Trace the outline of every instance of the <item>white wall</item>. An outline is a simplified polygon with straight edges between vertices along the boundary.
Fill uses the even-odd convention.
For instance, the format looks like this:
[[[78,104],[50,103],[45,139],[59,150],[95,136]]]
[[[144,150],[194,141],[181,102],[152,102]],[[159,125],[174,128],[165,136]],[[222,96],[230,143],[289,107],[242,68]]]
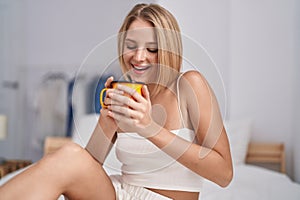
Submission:
[[[294,35],[298,37],[295,38],[295,49],[294,56],[297,58],[294,73],[294,83],[296,88],[295,95],[294,103],[295,107],[294,120],[293,119],[295,129],[294,132],[293,141],[294,149],[293,147],[293,152],[294,166],[293,164],[294,178],[295,180],[300,183],[300,144],[299,146],[300,140],[300,105],[300,86],[300,81],[299,77],[300,71],[300,57],[299,59],[300,46],[300,1],[295,0],[295,7],[294,5],[295,13],[294,15],[295,21],[294,21],[296,29]]]
[[[89,0],[85,1],[79,0],[73,0],[59,1],[61,0],[46,1],[26,0],[26,36],[27,48],[26,46],[27,60],[26,64],[32,66],[54,65],[58,64],[63,66],[74,65],[80,65],[91,49],[95,47],[98,43],[103,41],[109,37],[116,34],[125,16],[137,1],[127,1],[117,0],[105,1]]]
[[[230,15],[229,11],[230,5],[225,1],[212,0],[208,1],[202,1],[191,0],[187,1],[156,1],[170,11],[175,17],[177,19],[183,35],[183,55],[186,60],[203,73],[214,90],[219,101],[222,113],[224,117],[227,117],[230,104],[227,101],[226,95],[230,95],[229,84],[230,86],[229,73],[229,64],[230,56],[229,47],[230,43],[229,38],[230,28],[229,19]],[[201,50],[202,46],[207,53]],[[209,55],[212,60],[207,59]]]
[[[294,128],[294,112],[297,105],[294,101],[294,94],[297,89],[294,76],[296,63],[295,50],[294,44],[296,37],[295,33],[294,4],[293,0],[242,1],[238,0],[231,0],[231,67],[231,94],[230,98],[231,106],[231,117],[235,118],[243,116],[250,116],[254,121],[254,127],[252,136],[252,140],[257,141],[267,141],[284,142],[286,146],[287,160],[287,168],[288,174],[292,175],[292,163],[293,139],[297,134]]]
[[[0,141],[0,157],[17,158],[21,155],[20,151],[20,147],[22,144],[23,135],[19,134],[22,129],[20,128],[21,120],[18,120],[20,108],[18,102],[20,102],[20,96],[19,91],[21,86],[18,82],[18,71],[16,66],[18,66],[24,61],[24,47],[23,32],[24,28],[23,23],[24,16],[23,7],[23,2],[18,1],[1,0],[0,3],[0,75],[0,113],[7,115],[7,136],[4,141]]]

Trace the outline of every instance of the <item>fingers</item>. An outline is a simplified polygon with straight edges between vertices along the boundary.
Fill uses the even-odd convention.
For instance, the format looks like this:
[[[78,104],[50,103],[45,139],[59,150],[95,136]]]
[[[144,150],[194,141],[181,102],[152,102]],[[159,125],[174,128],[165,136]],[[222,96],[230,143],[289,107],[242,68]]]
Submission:
[[[118,85],[117,88],[118,89],[125,92],[126,93],[127,93],[132,97],[138,102],[145,102],[145,99],[146,97],[146,101],[150,100],[150,97],[149,92],[146,85],[145,84],[142,88],[142,93],[143,95],[143,90],[147,90],[145,92],[147,93],[148,91],[148,98],[145,96],[145,98],[135,90],[136,89],[132,88],[122,85]]]
[[[110,87],[112,81],[114,80],[113,76],[111,76],[106,80],[105,85],[106,88]]]
[[[136,90],[126,86],[118,85],[116,90],[112,91],[107,94],[108,97],[111,101],[111,105],[108,106],[108,115],[116,121],[120,129],[126,132],[127,131],[131,132],[131,131],[139,133],[147,127],[152,123],[150,95],[148,90],[146,86],[142,86],[142,95],[135,91]],[[125,94],[117,93],[121,91]]]
[[[104,85],[105,87],[106,88],[107,88],[111,87],[111,83],[114,79],[113,75],[112,77],[111,75],[106,81]],[[107,89],[106,92],[105,98],[104,99],[103,104],[106,105],[110,104],[110,101],[107,97],[107,95],[109,91],[109,89]],[[107,108],[105,106],[104,105],[103,109]]]
[[[110,98],[111,95],[109,94],[115,94],[124,95],[124,92],[116,89],[107,89],[106,94],[106,96],[104,100],[104,104],[107,105],[111,105],[115,104],[117,105],[121,105],[123,104]]]
[[[117,89],[118,89],[127,93],[131,95],[132,96],[135,94],[133,93],[137,93],[135,89],[131,88],[130,87],[119,84],[117,85]]]
[[[115,93],[109,93],[108,96],[111,100],[111,105],[108,106],[109,111],[116,114],[114,117],[117,121],[118,120],[120,120],[119,115],[123,116],[122,120],[125,117],[129,119],[136,120],[140,120],[147,115],[149,110],[150,110],[148,103],[149,102],[144,103],[140,103],[129,97],[128,96]],[[147,101],[144,98],[143,101]],[[117,118],[116,119],[115,117],[119,117]]]
[[[150,94],[148,89],[146,85],[143,85],[142,89],[142,93],[143,95],[146,99],[146,100],[150,102]]]
[[[118,127],[122,129],[123,131],[127,131],[128,127],[128,125],[131,126],[136,126],[137,124],[137,120],[130,118],[119,113],[114,112],[110,111],[108,111],[108,115],[112,118],[116,120],[118,123]]]
[[[138,110],[140,106],[139,107],[139,103],[135,101],[131,98],[125,95],[114,92],[112,92],[107,94],[108,98],[111,99],[111,105],[121,105],[130,107],[135,110]]]
[[[110,105],[112,106],[108,106],[108,109],[113,112],[118,114],[119,115],[123,116],[127,118],[135,119],[139,120],[142,119],[143,116],[142,113],[135,110],[133,110],[128,107],[126,107],[118,105]]]
[[[142,112],[147,112],[151,106],[150,98],[150,94],[145,84],[142,88],[142,92],[143,96],[138,93],[135,89],[126,86],[120,85],[118,85],[116,90],[112,90],[112,92],[108,91],[107,96],[112,101],[107,103],[107,104],[116,105],[122,105],[126,107],[130,107],[132,110],[136,110]],[[130,94],[130,96],[126,95],[123,93]]]

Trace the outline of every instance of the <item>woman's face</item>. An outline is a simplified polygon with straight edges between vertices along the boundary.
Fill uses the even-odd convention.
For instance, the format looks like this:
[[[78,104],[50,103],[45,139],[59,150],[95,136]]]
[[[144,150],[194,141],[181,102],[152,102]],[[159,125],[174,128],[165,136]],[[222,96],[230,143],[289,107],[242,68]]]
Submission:
[[[138,19],[131,23],[127,32],[124,43],[123,58],[127,72],[131,77],[134,81],[138,81],[142,82],[149,83],[156,80],[158,69],[157,65],[158,61],[158,47],[157,40],[155,34],[154,29],[151,23]]]

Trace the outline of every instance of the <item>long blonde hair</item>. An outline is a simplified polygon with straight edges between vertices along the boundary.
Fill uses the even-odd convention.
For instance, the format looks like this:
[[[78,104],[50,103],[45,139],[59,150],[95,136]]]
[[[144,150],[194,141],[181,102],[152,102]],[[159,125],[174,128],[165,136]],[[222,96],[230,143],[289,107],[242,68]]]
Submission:
[[[151,23],[155,29],[158,46],[158,67],[159,65],[158,83],[156,88],[154,92],[156,95],[160,90],[158,85],[166,86],[170,85],[174,80],[181,69],[182,61],[182,42],[181,38],[180,29],[176,20],[174,16],[168,11],[162,7],[156,4],[136,4],[133,8],[128,14],[125,19],[119,31],[118,38],[118,44],[119,60],[123,73],[126,73],[127,70],[123,59],[123,55],[124,41],[126,37],[126,32],[129,28],[132,22],[137,19],[141,19]],[[172,71],[178,72],[173,74]]]

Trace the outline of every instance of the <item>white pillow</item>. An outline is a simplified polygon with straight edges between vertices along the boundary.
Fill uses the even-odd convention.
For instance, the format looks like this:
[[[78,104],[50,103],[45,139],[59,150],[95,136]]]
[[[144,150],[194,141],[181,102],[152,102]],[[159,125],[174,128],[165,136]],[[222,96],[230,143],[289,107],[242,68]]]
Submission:
[[[233,162],[235,165],[244,164],[248,148],[248,145],[250,140],[252,121],[247,119],[242,119],[238,120],[233,120],[225,121],[224,124],[228,137],[230,145]]]
[[[74,120],[74,129],[72,137],[72,140],[76,143],[84,147],[86,146],[88,142],[90,137],[94,130],[98,120],[99,116],[99,114],[87,114],[89,115],[84,115]]]

